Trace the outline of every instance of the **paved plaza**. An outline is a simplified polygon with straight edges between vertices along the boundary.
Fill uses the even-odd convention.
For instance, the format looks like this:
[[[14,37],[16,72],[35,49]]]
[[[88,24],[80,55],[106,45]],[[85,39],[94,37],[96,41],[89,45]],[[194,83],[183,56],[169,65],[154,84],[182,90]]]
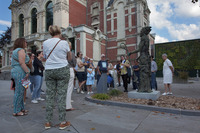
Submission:
[[[35,104],[31,103],[30,95],[30,91],[28,89],[27,96],[28,98],[25,106],[29,111],[27,116],[16,117],[12,116],[13,110],[12,106],[13,96],[13,91],[10,90],[10,81],[0,80],[0,132],[3,133],[62,133],[199,133],[200,129],[200,117],[194,116],[188,116],[171,114],[160,112],[154,112],[143,110],[136,109],[132,108],[125,108],[114,106],[107,106],[88,102],[83,99],[88,95],[86,94],[78,94],[74,91],[72,95],[73,102],[72,105],[76,110],[67,113],[66,119],[71,122],[72,126],[64,130],[59,130],[58,127],[59,122],[58,117],[57,106],[55,106],[53,122],[54,127],[48,130],[44,130],[45,116],[45,101]],[[175,96],[183,96],[187,97],[200,98],[200,81],[192,81],[192,83],[184,84],[173,84],[173,92]],[[162,79],[157,79],[159,89],[162,94],[163,90]],[[42,89],[46,90],[45,81],[42,87]],[[129,84],[129,91],[133,87]],[[45,94],[41,96],[45,99]],[[117,88],[122,90],[122,88]]]

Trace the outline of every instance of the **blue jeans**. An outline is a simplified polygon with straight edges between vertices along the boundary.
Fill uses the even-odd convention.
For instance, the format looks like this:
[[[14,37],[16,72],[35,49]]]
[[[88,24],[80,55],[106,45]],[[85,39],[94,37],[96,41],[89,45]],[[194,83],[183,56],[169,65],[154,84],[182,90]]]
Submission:
[[[34,82],[33,75],[29,75],[30,82],[31,82],[30,88],[31,94],[33,92]]]
[[[33,78],[34,87],[33,92],[32,99],[35,99],[40,97],[41,90],[43,79],[43,77],[39,75],[34,75]]]
[[[157,88],[156,85],[156,72],[151,72],[151,89],[156,89]]]

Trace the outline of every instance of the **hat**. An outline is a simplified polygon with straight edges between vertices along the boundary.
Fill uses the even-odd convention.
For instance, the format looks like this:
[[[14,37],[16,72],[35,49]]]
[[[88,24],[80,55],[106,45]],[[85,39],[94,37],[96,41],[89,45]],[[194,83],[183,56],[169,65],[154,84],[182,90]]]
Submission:
[[[101,57],[105,57],[105,54],[102,54]]]

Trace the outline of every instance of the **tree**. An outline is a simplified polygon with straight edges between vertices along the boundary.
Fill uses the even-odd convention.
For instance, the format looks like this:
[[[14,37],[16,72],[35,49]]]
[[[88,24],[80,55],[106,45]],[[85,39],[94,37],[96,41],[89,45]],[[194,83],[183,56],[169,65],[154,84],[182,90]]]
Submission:
[[[192,0],[192,3],[194,3],[198,2],[198,0]]]
[[[11,28],[9,27],[7,27],[7,30],[3,33],[0,35],[0,48],[1,48],[5,45],[10,43],[11,39]]]

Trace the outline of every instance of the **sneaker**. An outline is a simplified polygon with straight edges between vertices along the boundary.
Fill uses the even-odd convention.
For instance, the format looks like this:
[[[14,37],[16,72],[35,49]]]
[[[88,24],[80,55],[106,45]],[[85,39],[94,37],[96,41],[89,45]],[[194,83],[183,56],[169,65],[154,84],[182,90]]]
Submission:
[[[152,91],[157,91],[154,89],[152,89]]]
[[[77,91],[77,93],[80,93],[80,88],[78,86]]]
[[[35,100],[31,100],[31,102],[35,104],[39,102],[38,101],[34,99]]]
[[[172,92],[168,92],[167,95],[172,95],[173,93]]]
[[[89,95],[90,93],[91,92],[86,93]]]
[[[63,125],[62,123],[59,125],[59,129],[62,130],[70,126],[71,125],[70,122],[65,122]]]
[[[72,99],[71,102],[74,102]]]
[[[36,100],[40,101],[44,101],[46,99],[41,98],[42,97],[37,98]]]
[[[50,123],[45,123],[45,129],[50,129],[51,127]]]
[[[45,95],[45,92],[41,92],[42,95]]]
[[[162,95],[164,96],[168,94],[166,93],[165,91]]]
[[[95,92],[92,91],[89,93],[93,94]]]
[[[84,91],[81,91],[82,94],[84,94]]]
[[[74,91],[75,90],[78,88],[74,87]]]

